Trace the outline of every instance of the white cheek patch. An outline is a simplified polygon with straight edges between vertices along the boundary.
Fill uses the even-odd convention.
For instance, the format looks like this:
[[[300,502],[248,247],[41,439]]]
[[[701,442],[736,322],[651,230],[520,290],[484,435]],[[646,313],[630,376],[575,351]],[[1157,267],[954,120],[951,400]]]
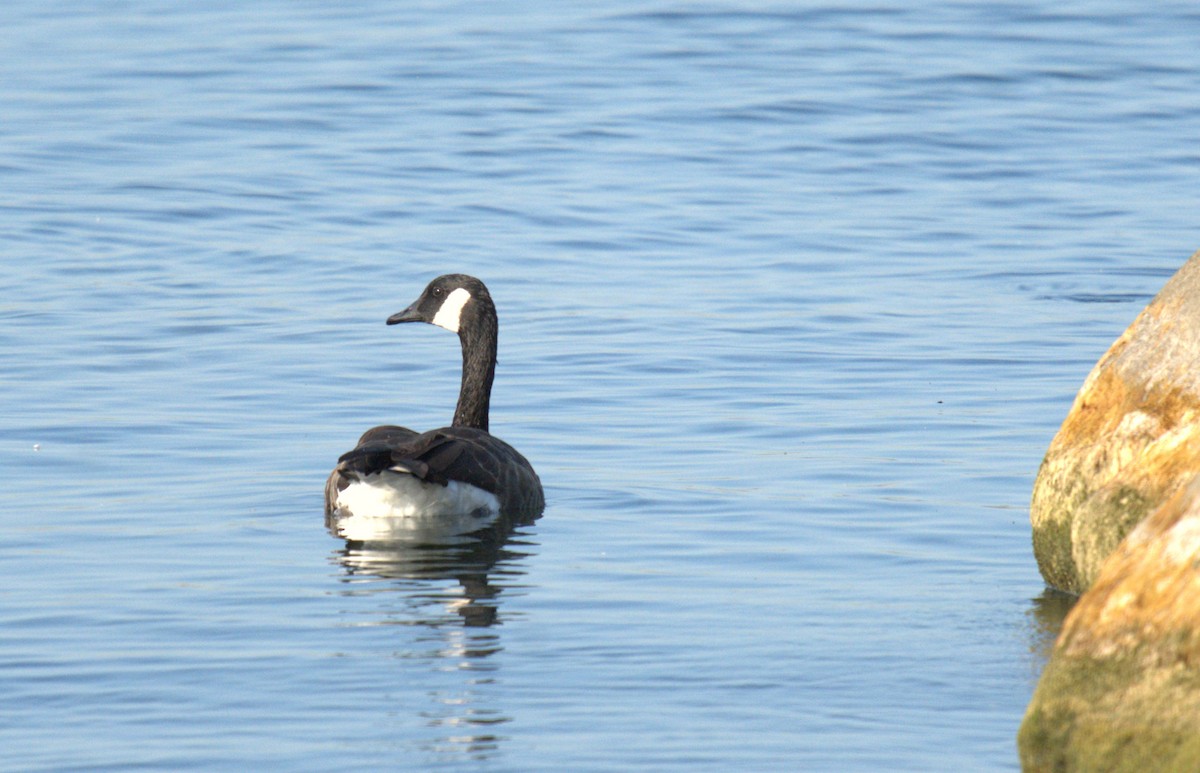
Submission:
[[[455,333],[459,332],[460,320],[462,309],[471,298],[470,292],[461,287],[454,290],[445,300],[432,320],[433,324]]]

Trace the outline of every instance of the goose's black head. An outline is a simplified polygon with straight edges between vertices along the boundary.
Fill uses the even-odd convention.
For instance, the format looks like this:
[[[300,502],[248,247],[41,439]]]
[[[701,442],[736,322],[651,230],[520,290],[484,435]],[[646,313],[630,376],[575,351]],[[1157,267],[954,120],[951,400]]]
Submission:
[[[494,306],[485,285],[475,277],[461,274],[447,274],[432,280],[416,301],[402,311],[387,318],[387,325],[409,322],[424,322],[436,325],[461,335],[472,326],[489,317],[494,320],[495,314]]]

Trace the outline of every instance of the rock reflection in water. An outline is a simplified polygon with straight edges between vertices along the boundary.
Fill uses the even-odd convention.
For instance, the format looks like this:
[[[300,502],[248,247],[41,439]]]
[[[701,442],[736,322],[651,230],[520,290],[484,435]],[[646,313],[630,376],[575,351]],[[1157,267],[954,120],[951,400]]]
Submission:
[[[1049,658],[1066,616],[1078,600],[1077,596],[1047,587],[1038,597],[1034,598],[1028,614],[1031,622],[1029,647],[1031,659],[1031,677],[1035,685]]]
[[[498,659],[494,657],[503,650],[498,625],[504,622],[503,601],[523,592],[519,580],[535,546],[519,528],[529,523],[500,522],[480,533],[447,537],[442,545],[411,542],[348,542],[333,555],[344,571],[342,596],[372,599],[367,610],[356,604],[352,614],[366,614],[353,625],[415,627],[423,630],[403,640],[393,656],[407,662],[426,661],[434,684],[426,691],[431,702],[413,709],[419,722],[436,732],[419,745],[422,751],[444,761],[451,758],[484,759],[494,756],[504,738],[496,729],[512,721],[511,715],[496,706]]]

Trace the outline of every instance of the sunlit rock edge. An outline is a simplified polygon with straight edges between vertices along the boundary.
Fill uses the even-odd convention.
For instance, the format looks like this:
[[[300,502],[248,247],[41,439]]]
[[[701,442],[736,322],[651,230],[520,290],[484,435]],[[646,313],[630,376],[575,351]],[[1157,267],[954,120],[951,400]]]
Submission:
[[[1083,593],[1095,580],[1105,559],[1146,515],[1200,470],[1200,283],[1200,256],[1198,252],[1180,269],[1102,357],[1085,380],[1066,419],[1049,447],[1035,481],[1031,506],[1034,552],[1042,575],[1050,586],[1073,593]]]

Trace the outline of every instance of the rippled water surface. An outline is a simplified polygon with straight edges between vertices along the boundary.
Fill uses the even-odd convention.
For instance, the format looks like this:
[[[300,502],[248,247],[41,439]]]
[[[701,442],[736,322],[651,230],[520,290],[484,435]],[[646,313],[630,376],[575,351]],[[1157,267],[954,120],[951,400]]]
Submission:
[[[1089,367],[1196,246],[1200,71],[1193,65],[1200,19],[1190,3],[1160,3],[1153,14],[1119,3],[700,4],[127,3],[14,3],[0,8],[0,221],[4,274],[0,306],[0,454],[3,488],[0,769],[41,770],[1016,770],[1015,732],[1066,604],[1044,591],[1030,551],[1026,504],[1037,464]],[[436,328],[384,326],[435,274],[466,271],[487,280],[502,314],[492,429],[530,457],[547,487],[547,513],[502,541],[394,551],[348,546],[323,530],[323,477],[364,428],[389,421],[428,429],[450,420],[460,364],[454,337]]]

